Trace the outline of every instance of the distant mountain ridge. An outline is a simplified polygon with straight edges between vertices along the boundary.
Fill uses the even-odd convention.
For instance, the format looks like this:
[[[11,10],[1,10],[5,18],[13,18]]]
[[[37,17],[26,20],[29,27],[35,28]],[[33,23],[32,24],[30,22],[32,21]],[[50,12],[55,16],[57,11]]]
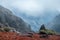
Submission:
[[[13,13],[14,11],[16,16],[17,15],[19,17],[23,18],[24,20],[25,21],[31,25],[32,30],[35,30],[33,31],[38,32],[39,29],[42,24],[46,24],[45,25],[49,22],[53,20],[53,18],[56,18],[54,17],[60,13],[56,10],[46,9],[45,9],[43,13],[43,15],[35,16],[31,16],[35,14],[29,15],[28,14],[30,13],[26,14],[25,12],[20,12],[22,11],[16,8],[13,8],[12,6]],[[45,26],[48,28],[50,27]],[[42,14],[42,13],[41,12],[41,14]]]
[[[1,6],[0,7],[0,23],[6,26],[12,27],[16,29],[18,31],[22,33],[32,32],[31,31],[31,29],[29,24],[28,24],[20,18],[14,15],[13,14],[11,11],[6,8],[5,8]]]
[[[60,33],[60,14],[58,15],[49,23],[47,27],[49,27],[49,29],[56,31],[59,35]]]

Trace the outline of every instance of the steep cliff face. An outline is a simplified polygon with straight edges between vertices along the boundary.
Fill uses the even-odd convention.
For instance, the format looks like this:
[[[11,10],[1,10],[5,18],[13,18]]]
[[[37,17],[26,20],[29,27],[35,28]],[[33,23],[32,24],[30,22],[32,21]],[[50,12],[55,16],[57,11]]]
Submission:
[[[53,20],[53,21],[50,22],[47,27],[49,27],[49,29],[51,29],[55,31],[60,34],[60,14],[56,16]]]
[[[56,31],[60,33],[60,15],[56,16],[53,22],[54,23],[52,28]]]
[[[31,30],[30,25],[29,25],[20,18],[14,15],[13,14],[11,11],[1,6],[0,7],[0,23],[4,25],[5,26],[13,27],[14,28],[18,31],[24,33],[31,32]]]

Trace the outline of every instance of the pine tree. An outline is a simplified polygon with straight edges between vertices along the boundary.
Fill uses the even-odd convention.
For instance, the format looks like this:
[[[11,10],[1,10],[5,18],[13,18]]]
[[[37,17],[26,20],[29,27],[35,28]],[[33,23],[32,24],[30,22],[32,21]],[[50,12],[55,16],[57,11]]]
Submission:
[[[46,30],[44,23],[43,26],[42,24],[39,30],[39,35],[41,33],[45,33],[45,29]]]
[[[44,24],[42,25],[41,26],[41,27],[39,31],[39,35],[40,34],[52,35],[56,34],[56,32],[52,30],[46,29]]]
[[[46,29],[44,24],[42,25],[41,26],[40,30],[45,30]]]

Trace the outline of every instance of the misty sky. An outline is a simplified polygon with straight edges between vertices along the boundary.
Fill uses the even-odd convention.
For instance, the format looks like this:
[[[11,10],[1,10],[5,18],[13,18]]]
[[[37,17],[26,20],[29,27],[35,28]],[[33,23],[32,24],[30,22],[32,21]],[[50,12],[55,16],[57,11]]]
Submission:
[[[26,14],[26,15],[34,16],[34,17],[40,16],[42,18],[42,20],[44,20],[43,17],[45,17],[46,16],[47,17],[47,20],[48,18],[51,18],[49,19],[50,20],[50,19],[53,19],[53,17],[54,17],[60,13],[54,13],[54,11],[57,11],[60,12],[60,0],[0,0],[0,5],[3,5],[4,7],[7,7],[7,8],[12,9],[12,8],[15,8],[21,11],[20,12]],[[49,11],[53,13],[44,13],[48,11],[49,12]],[[16,14],[17,14],[17,13]],[[47,21],[48,21],[48,20]]]
[[[10,8],[15,8],[19,10],[20,10],[21,13],[25,12],[24,13],[24,14],[35,17],[40,17],[43,23],[45,23],[45,21],[49,22],[52,18],[53,20],[53,16],[54,17],[60,13],[53,13],[56,12],[56,11],[60,12],[60,0],[0,0],[0,5],[1,5],[7,8],[12,9]],[[46,12],[47,12],[48,10],[48,13],[43,13]],[[45,18],[46,19],[43,18],[44,16]],[[52,13],[50,13],[51,11]],[[50,12],[49,13],[49,11],[50,11]],[[16,14],[17,14],[17,13],[16,12]]]
[[[60,0],[0,0],[0,4],[5,6],[6,7],[11,8],[9,7],[14,7],[22,11],[23,12],[24,12],[29,15],[36,16],[40,15],[44,15],[44,13],[41,13],[46,9],[56,10],[60,11]]]

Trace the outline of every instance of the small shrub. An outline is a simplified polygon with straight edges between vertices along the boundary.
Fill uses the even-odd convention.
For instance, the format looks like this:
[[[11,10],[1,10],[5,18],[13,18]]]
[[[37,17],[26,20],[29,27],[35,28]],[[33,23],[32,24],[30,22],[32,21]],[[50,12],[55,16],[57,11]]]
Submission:
[[[4,32],[5,31],[1,28],[0,27],[0,32]]]
[[[45,29],[47,30],[40,30],[40,34],[44,34],[53,35],[57,33],[52,30]]]
[[[56,34],[56,32],[52,30],[46,30],[46,32],[48,35],[52,35]]]
[[[44,30],[40,30],[40,34],[46,34],[46,31]]]
[[[5,27],[4,30],[5,32],[9,32],[11,29],[9,27]]]
[[[53,35],[57,33],[55,31],[46,29],[44,24],[42,25],[41,26],[41,27],[39,31],[39,34],[44,34]]]

